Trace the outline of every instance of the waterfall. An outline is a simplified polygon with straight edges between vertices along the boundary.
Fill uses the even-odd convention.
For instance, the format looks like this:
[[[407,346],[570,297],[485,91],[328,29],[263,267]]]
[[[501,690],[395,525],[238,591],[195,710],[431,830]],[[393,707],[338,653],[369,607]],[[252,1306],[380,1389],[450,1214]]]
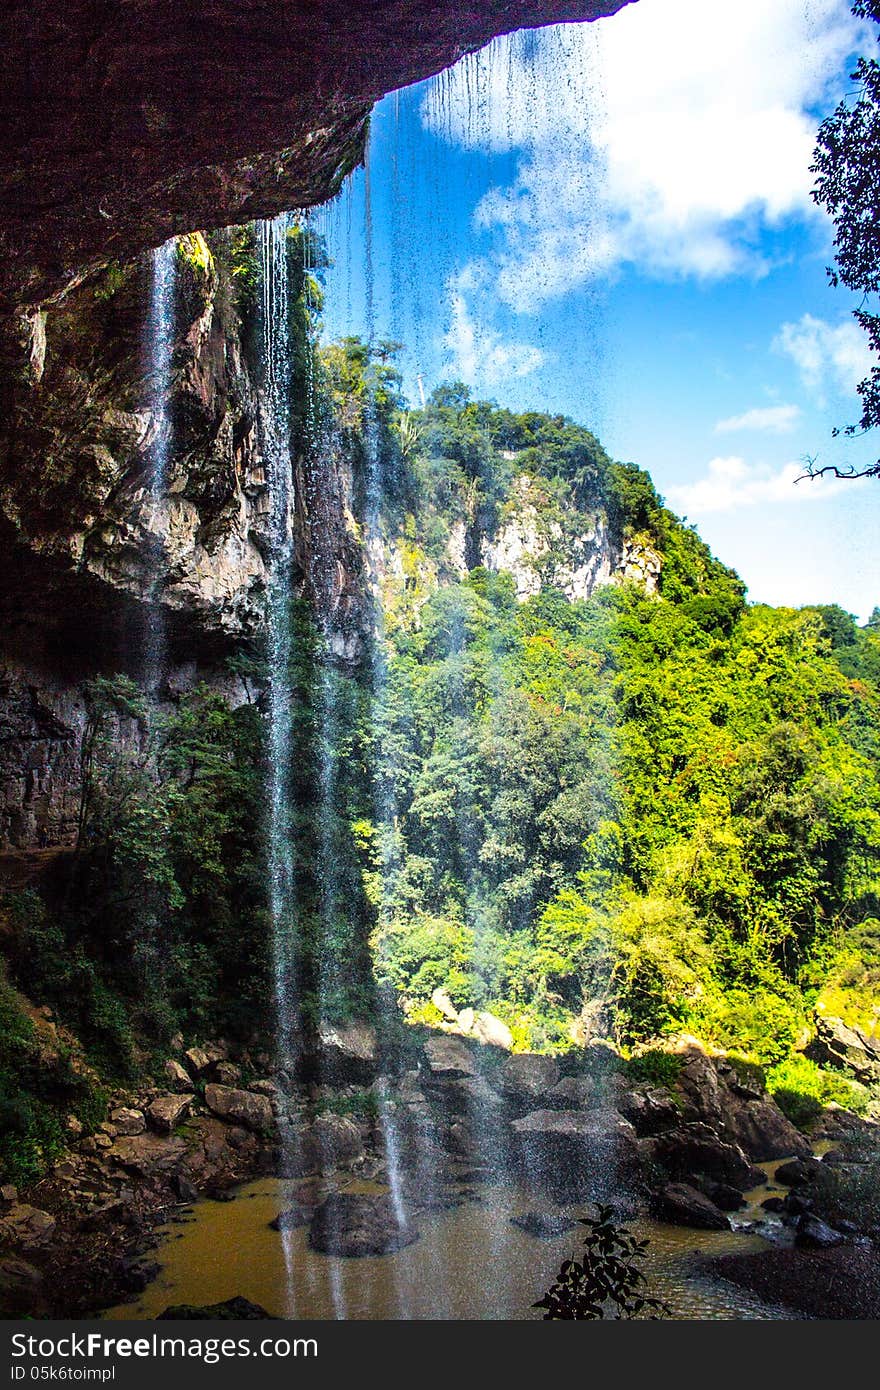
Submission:
[[[266,833],[268,853],[270,926],[274,993],[277,1064],[279,1072],[288,1067],[295,1052],[297,1017],[294,965],[296,958],[296,901],[291,839],[290,777],[292,762],[292,696],[290,670],[292,639],[290,605],[293,481],[290,429],[290,388],[291,366],[289,278],[287,252],[290,215],[284,213],[275,219],[257,224],[261,264],[264,379],[261,422],[268,505],[269,560],[267,590],[268,803]],[[287,1272],[287,1310],[293,1315],[293,1291],[291,1235],[287,1230],[281,1234]],[[291,1140],[291,1125],[281,1125],[282,1165]]]
[[[151,561],[145,592],[147,611],[143,658],[143,681],[148,692],[156,692],[161,682],[165,664],[167,639],[162,601],[162,590],[167,570],[165,551],[167,528],[169,468],[172,452],[173,432],[169,403],[172,379],[172,365],[175,325],[175,297],[177,242],[172,237],[152,253],[150,269],[150,297],[147,327],[148,366],[150,386],[150,407],[153,420],[153,458],[147,488],[147,512],[146,523],[154,551]]]

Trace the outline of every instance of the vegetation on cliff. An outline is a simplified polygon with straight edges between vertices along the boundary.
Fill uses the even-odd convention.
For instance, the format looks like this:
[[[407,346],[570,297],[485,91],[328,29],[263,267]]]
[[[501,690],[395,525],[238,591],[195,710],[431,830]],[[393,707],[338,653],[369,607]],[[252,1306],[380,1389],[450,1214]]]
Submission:
[[[394,364],[394,345],[345,340],[313,352],[321,250],[300,230],[291,237],[292,323],[297,389],[290,429],[304,477],[330,454],[343,461],[374,605],[357,660],[334,656],[334,631],[307,578],[293,605],[292,687],[295,750],[287,805],[298,917],[296,974],[302,1026],[377,1013],[377,993],[413,1022],[439,1023],[438,989],[455,1011],[488,1009],[509,1027],[517,1049],[564,1050],[598,1034],[626,1053],[684,1030],[760,1064],[787,1110],[801,1120],[830,1100],[862,1107],[866,1090],[802,1057],[817,1007],[876,1034],[880,947],[880,637],[834,606],[784,610],[746,604],[742,582],[664,505],[643,470],[611,460],[591,432],[569,420],[476,401],[457,383],[438,388],[422,410],[408,409]],[[106,1075],[132,1075],[163,1054],[171,1035],[257,1037],[271,1026],[267,891],[263,841],[266,743],[259,644],[233,658],[242,704],[200,687],[153,710],[126,677],[90,684],[78,845],[51,893],[10,896],[5,906],[11,976],[35,1000],[52,1004]],[[243,234],[214,243],[214,273],[226,278],[247,351],[257,303],[252,240]],[[25,1125],[15,1163],[22,1172],[53,1153],[55,1120]]]

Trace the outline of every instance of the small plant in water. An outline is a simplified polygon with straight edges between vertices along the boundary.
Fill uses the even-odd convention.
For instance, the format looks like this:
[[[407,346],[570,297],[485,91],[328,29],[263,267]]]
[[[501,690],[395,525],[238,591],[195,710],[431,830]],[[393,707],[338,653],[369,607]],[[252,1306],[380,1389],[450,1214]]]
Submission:
[[[544,1320],[628,1319],[644,1316],[654,1320],[670,1316],[671,1309],[664,1302],[641,1291],[647,1281],[637,1262],[645,1258],[649,1240],[637,1240],[628,1229],[615,1225],[612,1207],[599,1205],[596,1219],[585,1218],[579,1223],[587,1227],[582,1260],[568,1259],[563,1262],[552,1286],[533,1307],[545,1309]]]

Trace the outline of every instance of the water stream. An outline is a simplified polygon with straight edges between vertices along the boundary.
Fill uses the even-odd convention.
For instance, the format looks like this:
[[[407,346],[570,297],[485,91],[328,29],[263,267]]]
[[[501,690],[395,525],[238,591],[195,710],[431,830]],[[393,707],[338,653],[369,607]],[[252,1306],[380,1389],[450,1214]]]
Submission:
[[[279,1070],[296,1054],[298,1023],[293,965],[296,945],[296,900],[291,845],[291,811],[289,799],[293,721],[290,669],[292,649],[290,606],[293,481],[290,430],[290,304],[287,250],[290,215],[286,214],[258,225],[262,278],[262,306],[264,349],[264,380],[261,418],[268,503],[269,562],[267,592],[268,808],[266,825],[277,1058]],[[289,1270],[291,1254],[286,1233],[281,1234],[281,1247]],[[282,1129],[282,1141],[293,1132],[289,1126]],[[288,1276],[285,1291],[292,1286]]]
[[[245,1186],[233,1202],[201,1201],[181,1224],[168,1225],[157,1253],[161,1273],[139,1298],[104,1314],[111,1318],[152,1318],[173,1303],[208,1305],[241,1294],[279,1317],[289,1308],[288,1277],[291,1273],[297,1292],[297,1317],[334,1320],[343,1305],[348,1319],[531,1319],[541,1317],[531,1306],[550,1284],[562,1260],[579,1250],[578,1228],[550,1238],[535,1238],[511,1223],[511,1217],[533,1206],[535,1197],[512,1183],[477,1188],[459,1207],[419,1215],[420,1240],[393,1255],[352,1259],[329,1257],[309,1249],[307,1227],[290,1232],[286,1248],[268,1224],[290,1200],[292,1186],[277,1179],[263,1179]],[[668,1303],[676,1319],[772,1319],[788,1316],[750,1293],[700,1271],[694,1258],[766,1250],[764,1238],[746,1229],[706,1233],[639,1217],[629,1225],[639,1236],[651,1239],[646,1270],[651,1292]],[[765,1187],[751,1194],[750,1205],[736,1220],[745,1227],[755,1218]],[[346,1191],[376,1191],[364,1183],[349,1182]]]
[[[143,653],[143,681],[148,692],[155,692],[160,685],[165,667],[167,637],[162,604],[162,588],[166,573],[165,545],[168,525],[168,475],[173,443],[171,414],[169,410],[175,325],[175,300],[177,241],[173,237],[152,253],[150,265],[150,301],[146,328],[147,336],[150,406],[153,422],[152,464],[147,486],[147,522],[155,550],[145,600],[147,625]]]

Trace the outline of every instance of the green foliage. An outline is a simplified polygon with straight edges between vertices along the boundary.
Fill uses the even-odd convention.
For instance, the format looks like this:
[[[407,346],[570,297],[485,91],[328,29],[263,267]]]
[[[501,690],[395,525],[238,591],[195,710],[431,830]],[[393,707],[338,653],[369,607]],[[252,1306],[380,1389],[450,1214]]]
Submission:
[[[455,385],[435,390],[403,453],[397,433],[399,486],[384,518],[389,534],[402,534],[403,583],[389,580],[385,590],[384,683],[369,706],[370,726],[359,733],[363,760],[386,790],[393,823],[375,805],[369,816],[374,856],[364,871],[379,981],[404,1000],[410,1017],[427,1020],[432,989],[445,987],[457,1007],[497,1007],[523,1047],[565,1047],[581,1008],[598,1009],[609,1033],[624,1050],[684,1029],[766,1065],[779,1064],[803,1038],[819,990],[837,980],[847,997],[859,962],[865,1005],[876,982],[857,933],[876,905],[880,866],[878,639],[836,608],[745,608],[742,584],[662,505],[645,473],[610,461],[592,436],[563,418],[504,412]],[[651,596],[634,585],[601,588],[588,600],[569,600],[558,586],[579,533],[591,532],[603,511],[622,536],[655,550],[662,564],[661,593]],[[544,546],[534,564],[539,591],[520,604],[510,575],[490,573],[476,562],[482,541],[524,506]],[[366,394],[364,349],[348,341],[340,352],[357,396]],[[467,574],[450,574],[447,557],[453,526],[463,530]]]
[[[26,1185],[39,1179],[65,1148],[65,1119],[71,1114],[80,1120],[86,1132],[91,1132],[106,1115],[106,1098],[87,1074],[75,1067],[69,1049],[41,1041],[34,1026],[4,978],[0,977],[0,1172],[4,1180]]]
[[[867,1106],[868,1094],[866,1090],[837,1073],[823,1069],[800,1053],[787,1057],[767,1072],[767,1088],[779,1106],[792,1122],[802,1128],[807,1127],[829,1103],[834,1103],[857,1113],[863,1113]]]
[[[630,1080],[673,1089],[678,1081],[683,1064],[683,1060],[679,1055],[659,1049],[647,1049],[628,1059],[625,1065],[625,1075]]]
[[[834,246],[836,267],[827,269],[831,286],[843,285],[862,297],[852,315],[866,334],[869,347],[876,356],[880,351],[880,317],[871,306],[880,288],[880,234],[877,227],[876,210],[880,187],[880,163],[877,156],[880,145],[880,65],[875,57],[862,54],[850,78],[856,87],[820,126],[811,171],[817,178],[812,193],[814,201],[828,212],[835,224]],[[880,425],[880,365],[874,365],[857,388],[862,399],[862,414],[859,423],[845,427],[844,434],[855,435]],[[880,8],[876,0],[854,0],[852,14],[880,27]],[[871,477],[880,473],[880,461],[862,472]]]
[[[562,1262],[554,1284],[533,1307],[544,1309],[544,1320],[569,1320],[630,1319],[644,1316],[653,1320],[670,1316],[669,1305],[643,1291],[647,1279],[637,1263],[645,1258],[650,1241],[636,1239],[628,1229],[615,1223],[613,1209],[600,1204],[596,1219],[586,1218],[579,1222],[587,1228],[582,1259],[569,1259]]]
[[[21,894],[7,904],[12,926],[10,959],[17,978],[33,997],[52,1003],[105,1072],[125,1077],[137,1070],[142,1045],[164,1047],[173,1032],[249,1034],[266,1014],[269,1000],[261,846],[253,831],[260,818],[262,727],[257,709],[247,705],[233,712],[221,697],[199,688],[183,698],[171,715],[147,714],[140,693],[126,678],[94,681],[89,691],[89,718],[82,746],[83,783],[78,842],[62,901],[50,910],[32,893]]]

